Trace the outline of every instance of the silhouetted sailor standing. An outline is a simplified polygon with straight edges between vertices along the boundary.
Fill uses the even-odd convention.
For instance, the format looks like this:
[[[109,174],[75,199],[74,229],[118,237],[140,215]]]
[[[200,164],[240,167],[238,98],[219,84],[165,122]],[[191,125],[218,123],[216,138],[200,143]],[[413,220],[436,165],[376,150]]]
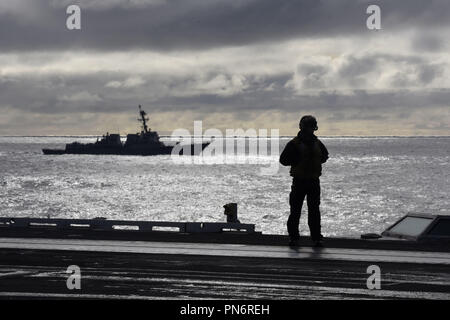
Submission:
[[[314,135],[314,131],[318,130],[317,121],[312,115],[307,115],[302,117],[299,124],[300,130],[297,136],[290,141],[288,143],[280,156],[280,163],[285,166],[291,166],[290,173],[293,179],[289,200],[290,208],[290,213],[287,224],[290,241],[289,246],[298,246],[300,237],[299,232],[299,222],[303,203],[306,195],[308,210],[308,222],[311,238],[315,246],[322,246],[321,223],[320,211],[319,207],[320,203],[320,182],[319,178],[322,171],[322,165],[328,158],[328,151],[322,142]]]

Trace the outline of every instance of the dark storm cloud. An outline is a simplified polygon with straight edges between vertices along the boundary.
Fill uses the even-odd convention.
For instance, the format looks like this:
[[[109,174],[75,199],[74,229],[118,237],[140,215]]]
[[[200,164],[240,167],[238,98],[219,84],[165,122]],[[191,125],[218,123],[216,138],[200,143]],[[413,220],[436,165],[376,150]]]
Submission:
[[[0,81],[1,108],[12,106],[18,110],[48,114],[74,113],[78,112],[109,113],[127,112],[139,104],[145,105],[154,112],[190,110],[204,112],[228,112],[237,114],[241,112],[276,110],[280,111],[293,112],[303,109],[328,111],[332,113],[343,111],[352,111],[371,118],[388,114],[394,110],[405,112],[428,108],[447,107],[450,100],[450,89],[434,90],[408,90],[377,92],[362,90],[354,90],[349,93],[344,93],[337,91],[323,91],[316,94],[298,94],[285,86],[292,76],[288,74],[280,74],[262,79],[250,77],[245,79],[246,89],[241,92],[226,96],[218,94],[206,93],[188,94],[192,88],[185,86],[193,80],[188,77],[174,79],[168,76],[143,76],[139,85],[128,87],[114,87],[108,86],[113,78],[118,83],[126,83],[129,74],[110,72],[105,72],[92,75],[52,75],[3,77]],[[176,96],[172,92],[184,92],[184,95]]]
[[[369,72],[373,70],[377,67],[378,61],[380,57],[376,56],[368,56],[360,58],[356,58],[352,56],[347,59],[347,61],[344,66],[339,70],[339,75],[346,78],[352,78],[364,75]]]
[[[427,1],[420,0],[396,1],[369,1],[347,0],[333,1],[301,0],[259,0],[237,1],[220,0],[212,1],[180,0],[160,1],[147,6],[145,0],[142,5],[102,5],[100,1],[79,1],[82,8],[82,31],[70,31],[65,28],[66,15],[64,6],[59,1],[41,0],[33,0],[33,6],[21,10],[0,12],[0,47],[1,51],[24,50],[56,50],[79,49],[106,50],[124,50],[138,48],[148,48],[156,50],[185,49],[198,49],[234,45],[243,45],[260,42],[274,42],[286,39],[304,37],[326,37],[340,35],[349,35],[367,32],[365,10],[369,4],[378,4],[382,9],[383,30],[394,30],[398,28],[411,28],[411,24],[419,28],[448,25],[450,16],[450,2],[445,0]]]
[[[395,87],[409,87],[414,86],[427,85],[431,83],[434,79],[442,75],[445,65],[441,64],[424,63],[414,66],[414,70],[410,72],[397,72],[395,76],[391,80],[391,84]]]
[[[428,61],[424,58],[414,55],[407,56],[386,54],[375,54],[359,57],[349,56],[338,72],[339,78],[354,87],[360,87],[370,83],[371,78],[367,76],[370,72],[381,70],[391,67],[406,66],[406,69],[400,69],[391,79],[390,84],[395,87],[421,86],[430,84],[434,79],[442,74],[446,64],[442,63],[433,63]]]
[[[411,45],[412,45],[413,50],[420,52],[436,52],[440,51],[445,48],[444,47],[444,40],[441,38],[433,34],[427,33],[428,34],[419,33],[421,34],[415,36],[412,41]]]
[[[261,105],[259,99],[266,99],[272,95],[277,96],[292,93],[284,88],[285,83],[292,78],[292,74],[282,73],[263,77],[247,76],[244,80],[246,89],[242,93],[225,96],[219,94],[199,93],[192,93],[200,79],[193,76],[174,77],[170,75],[140,75],[138,85],[126,85],[131,74],[120,72],[97,72],[99,73],[82,75],[70,74],[32,75],[28,74],[4,77],[0,78],[0,90],[1,102],[0,107],[12,106],[19,110],[49,114],[87,112],[129,112],[130,107],[140,104],[150,105],[153,111],[210,110],[218,110],[224,108],[231,112],[240,110],[239,104],[248,110],[265,108],[266,104]],[[210,72],[202,77],[202,81],[206,82],[220,75],[230,79],[231,75]],[[178,97],[175,93],[184,93]],[[271,108],[275,106],[268,104]]]
[[[322,88],[325,84],[323,78],[329,71],[329,67],[322,65],[304,64],[298,65],[298,70],[299,74],[303,76],[302,86],[305,88]]]
[[[436,77],[442,74],[442,68],[440,65],[436,64],[425,64],[427,65],[422,65],[419,71],[419,78],[422,83],[423,84],[427,84],[434,80]]]
[[[346,61],[339,71],[339,76],[346,78],[350,78],[354,77],[363,76],[379,67],[383,67],[387,63],[400,63],[412,65],[421,65],[427,63],[422,57],[415,55],[411,55],[407,56],[403,55],[381,54],[370,54],[365,56],[359,57],[351,56],[347,57]]]

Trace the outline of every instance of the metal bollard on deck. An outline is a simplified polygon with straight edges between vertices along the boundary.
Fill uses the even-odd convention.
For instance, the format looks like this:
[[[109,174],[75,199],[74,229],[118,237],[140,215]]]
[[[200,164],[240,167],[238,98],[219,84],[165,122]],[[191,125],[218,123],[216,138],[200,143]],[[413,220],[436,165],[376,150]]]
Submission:
[[[229,203],[227,204],[226,204],[222,207],[225,209],[224,213],[227,217],[227,223],[240,223],[239,219],[238,221],[237,210],[237,203]]]

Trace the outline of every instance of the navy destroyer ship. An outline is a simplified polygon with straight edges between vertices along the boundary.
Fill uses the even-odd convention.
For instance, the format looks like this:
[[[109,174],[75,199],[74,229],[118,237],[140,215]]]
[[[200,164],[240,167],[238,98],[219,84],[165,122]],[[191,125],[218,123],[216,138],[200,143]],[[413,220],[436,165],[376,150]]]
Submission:
[[[143,156],[172,154],[173,153],[181,155],[199,155],[211,142],[186,145],[181,145],[177,143],[174,145],[166,145],[160,141],[160,137],[156,131],[152,131],[147,124],[149,120],[145,111],[139,106],[139,110],[140,118],[137,120],[141,122],[141,132],[134,134],[128,134],[125,143],[122,142],[119,134],[108,134],[104,135],[94,143],[84,143],[74,142],[66,145],[64,149],[42,149],[43,153],[47,155],[74,154],[116,155],[139,155]]]

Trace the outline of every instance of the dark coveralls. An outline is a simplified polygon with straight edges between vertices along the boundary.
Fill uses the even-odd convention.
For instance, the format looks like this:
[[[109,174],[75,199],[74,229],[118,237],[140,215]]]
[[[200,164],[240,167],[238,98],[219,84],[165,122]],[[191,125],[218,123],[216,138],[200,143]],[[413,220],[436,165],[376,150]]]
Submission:
[[[321,240],[321,220],[319,207],[320,203],[320,182],[319,178],[322,170],[322,165],[328,158],[328,151],[321,141],[313,134],[309,135],[303,134],[300,130],[297,136],[288,143],[280,156],[280,163],[285,166],[291,166],[290,174],[293,178],[293,182],[289,199],[290,209],[290,213],[287,224],[288,233],[292,241],[300,238],[299,231],[299,223],[303,202],[306,195],[308,210],[308,223],[310,230],[311,240],[316,241]]]

